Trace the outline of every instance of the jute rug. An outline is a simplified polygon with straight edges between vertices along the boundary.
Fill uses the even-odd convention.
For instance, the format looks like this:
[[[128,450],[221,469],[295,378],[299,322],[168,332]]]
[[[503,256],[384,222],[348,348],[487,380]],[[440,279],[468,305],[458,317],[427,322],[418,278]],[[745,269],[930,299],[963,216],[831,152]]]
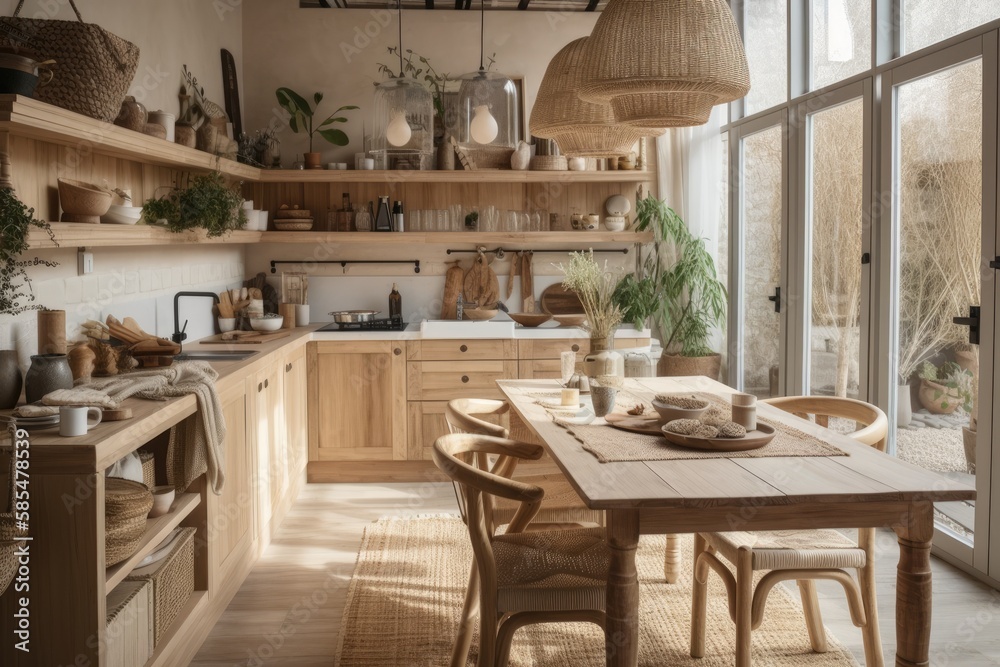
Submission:
[[[384,518],[372,524],[365,532],[348,594],[336,664],[346,667],[398,667],[447,665],[463,600],[472,554],[467,529],[457,516],[410,519]],[[691,578],[690,559],[686,557],[679,581],[671,586],[662,582],[664,537],[643,537],[637,555],[641,592],[640,667],[730,667],[735,662],[735,629],[729,618],[724,587],[716,575],[711,576],[706,657],[696,661],[688,655]],[[798,601],[779,585],[770,593],[763,625],[753,633],[754,664],[769,667],[825,667],[858,665],[849,652],[828,632],[829,653],[812,654]],[[518,667],[580,667],[604,665],[604,635],[597,626],[589,624],[556,624],[524,627],[515,636],[510,665]],[[685,556],[691,553],[691,537],[683,538]],[[468,664],[475,665],[477,638],[474,643]]]

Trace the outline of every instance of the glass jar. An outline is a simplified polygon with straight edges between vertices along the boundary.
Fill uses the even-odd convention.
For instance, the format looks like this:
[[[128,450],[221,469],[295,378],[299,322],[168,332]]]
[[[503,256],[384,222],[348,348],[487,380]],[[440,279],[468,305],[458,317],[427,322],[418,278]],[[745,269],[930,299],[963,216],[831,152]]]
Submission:
[[[355,218],[355,227],[358,232],[372,232],[372,217],[370,211],[364,207],[358,209]]]

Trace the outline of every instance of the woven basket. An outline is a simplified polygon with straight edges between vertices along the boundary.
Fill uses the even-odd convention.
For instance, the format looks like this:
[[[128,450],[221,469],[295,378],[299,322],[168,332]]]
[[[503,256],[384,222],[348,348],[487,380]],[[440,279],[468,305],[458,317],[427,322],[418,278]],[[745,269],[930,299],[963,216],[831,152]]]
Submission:
[[[529,169],[535,171],[566,171],[568,167],[567,157],[559,155],[557,156],[536,156],[531,159]]]
[[[580,69],[581,76],[580,97],[589,102],[610,103],[617,122],[644,128],[659,128],[705,124],[713,106],[743,97],[750,88],[747,60],[737,25],[726,0],[676,0],[668,3],[651,0],[610,0],[592,31]]]
[[[120,478],[109,477],[105,481],[105,566],[109,567],[126,560],[136,552],[146,527],[146,519],[153,503],[152,492],[144,484]]]
[[[158,644],[194,592],[194,542],[195,528],[181,528],[181,534],[172,551],[161,561],[135,571],[127,577],[125,581],[150,581],[153,587],[154,623],[154,646]]]
[[[6,497],[9,504],[6,511],[0,513],[0,595],[2,595],[12,580],[17,570],[17,562],[16,553],[17,543],[13,539],[23,534],[16,529],[15,518],[15,468],[16,462],[13,452],[14,436],[13,427],[11,427],[9,441],[11,446],[9,451],[6,455],[9,461],[9,476],[7,480],[8,490]]]
[[[156,486],[155,471],[155,458],[153,453],[148,451],[140,450],[138,452],[142,467],[143,482],[147,487],[151,489]]]
[[[465,153],[471,161],[475,170],[490,169],[511,169],[511,158],[515,149],[505,147],[487,146],[481,146],[473,147],[464,145],[463,149]]]
[[[31,53],[37,60],[55,60],[55,75],[50,85],[37,88],[36,95],[39,100],[110,123],[116,118],[136,71],[139,59],[139,47],[116,36],[96,25],[85,24],[73,0],[68,0],[79,21],[21,18],[19,14],[25,1],[20,0],[12,17],[0,17],[0,28],[4,33],[4,42]]]
[[[557,53],[549,63],[539,89],[532,112],[530,125],[534,136],[556,140],[562,154],[571,157],[615,157],[629,153],[644,133],[636,129],[616,122],[610,104],[585,102],[578,97],[582,80],[581,63],[586,52],[588,37],[571,42]],[[650,136],[662,134],[663,129],[646,132]]]

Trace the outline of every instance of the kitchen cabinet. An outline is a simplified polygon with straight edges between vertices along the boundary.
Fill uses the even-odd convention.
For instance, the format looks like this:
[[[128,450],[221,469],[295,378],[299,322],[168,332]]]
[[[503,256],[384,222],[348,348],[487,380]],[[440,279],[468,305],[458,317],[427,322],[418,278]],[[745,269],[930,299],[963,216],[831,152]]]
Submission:
[[[405,343],[397,341],[321,341],[308,344],[307,350],[309,399],[309,457],[311,461],[382,461],[405,460],[407,456],[406,428],[407,398]]]
[[[408,392],[407,398],[411,401],[421,401],[425,400],[444,401],[460,398],[485,398],[500,399],[502,395],[497,385],[497,380],[515,378],[517,373],[517,362],[513,360],[492,360],[457,362],[446,361],[410,362],[407,368]]]
[[[431,451],[434,441],[439,437],[449,432],[445,416],[445,408],[448,401],[410,401],[408,405],[408,459],[414,461],[423,460],[428,461],[432,460]],[[506,428],[510,427],[508,415],[493,416],[481,416],[481,418],[492,423],[501,425]]]
[[[305,347],[300,347],[285,358],[282,363],[283,377],[283,411],[286,429],[285,434],[288,457],[288,466],[290,482],[298,483],[299,479],[307,464],[308,458],[308,420],[306,352]]]
[[[285,447],[285,424],[283,412],[282,371],[278,364],[272,363],[253,376],[254,420],[256,435],[257,468],[256,472],[257,490],[257,522],[259,534],[269,541],[271,520],[287,484],[287,451]]]

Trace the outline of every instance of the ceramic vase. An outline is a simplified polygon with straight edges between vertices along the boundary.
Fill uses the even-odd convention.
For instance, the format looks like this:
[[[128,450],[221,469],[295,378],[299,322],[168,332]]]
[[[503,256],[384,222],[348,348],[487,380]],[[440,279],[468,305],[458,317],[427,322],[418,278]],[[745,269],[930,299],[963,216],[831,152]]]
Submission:
[[[436,160],[438,170],[455,170],[455,150],[453,145],[449,141],[444,141],[438,146]]]
[[[520,171],[527,170],[529,166],[531,158],[531,147],[526,141],[520,141],[511,158],[511,169]]]
[[[71,389],[73,385],[73,377],[67,355],[63,354],[32,355],[30,366],[24,380],[26,402],[31,403],[38,401],[47,394],[58,389]]]
[[[591,338],[590,352],[584,358],[584,368],[587,376],[596,377],[607,375],[621,377],[625,377],[624,358],[613,349],[613,335],[606,338]]]
[[[595,416],[599,417],[603,417],[613,411],[617,395],[617,389],[614,387],[595,385],[591,387],[591,393]]]
[[[22,388],[22,379],[16,351],[12,350],[0,350],[0,409],[9,409],[14,407],[19,400]]]
[[[197,143],[197,132],[192,126],[187,124],[177,123],[175,126],[175,143],[191,148],[195,148]]]

